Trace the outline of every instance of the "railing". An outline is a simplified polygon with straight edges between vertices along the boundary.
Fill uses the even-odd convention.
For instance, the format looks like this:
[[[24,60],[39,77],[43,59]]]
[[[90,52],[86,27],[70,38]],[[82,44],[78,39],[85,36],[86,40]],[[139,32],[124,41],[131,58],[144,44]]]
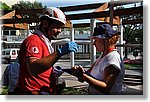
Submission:
[[[27,37],[25,36],[14,36],[10,35],[12,36],[2,36],[2,39],[5,39],[5,41],[10,41],[8,42],[14,41],[12,42],[17,41],[22,41]]]
[[[89,34],[85,34],[87,35],[85,36],[81,34],[80,36],[78,35],[75,37],[79,39],[80,38],[83,40],[75,40],[75,42],[77,42],[80,46],[80,48],[78,52],[76,53],[75,54],[75,59],[90,59],[90,54],[91,48],[90,41],[87,36],[89,36]],[[4,36],[2,37],[8,40],[6,41],[2,41],[6,44],[2,44],[3,46],[3,48],[7,48],[18,47],[21,45],[21,42],[18,41],[22,41],[27,37],[23,36]],[[59,41],[51,41],[53,42],[52,46],[54,47],[54,50],[57,50],[57,48],[64,46],[62,45],[69,41],[71,40],[69,39],[62,39]],[[124,44],[122,45],[117,45],[117,47],[130,47],[128,48],[132,47],[130,48],[135,47],[141,47],[144,45],[140,44]],[[61,59],[68,59],[70,58],[70,54],[64,56],[62,56]],[[100,53],[95,54],[98,56],[96,57],[98,57]],[[84,38],[86,39],[83,39]]]
[[[124,78],[124,83],[128,85],[143,85],[143,77],[139,75],[128,75],[126,74]]]

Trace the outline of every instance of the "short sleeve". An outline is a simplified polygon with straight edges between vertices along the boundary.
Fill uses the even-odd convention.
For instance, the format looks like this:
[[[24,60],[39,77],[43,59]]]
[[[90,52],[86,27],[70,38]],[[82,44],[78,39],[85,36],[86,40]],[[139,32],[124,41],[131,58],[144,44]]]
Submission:
[[[42,56],[41,42],[41,41],[38,40],[40,39],[28,39],[28,40],[25,46],[26,48],[26,58],[33,57],[37,58],[41,58]]]
[[[114,67],[120,69],[121,61],[119,54],[116,54],[114,58],[114,56],[109,56],[108,60],[107,58],[108,62],[107,60],[107,66],[111,65],[116,66]]]

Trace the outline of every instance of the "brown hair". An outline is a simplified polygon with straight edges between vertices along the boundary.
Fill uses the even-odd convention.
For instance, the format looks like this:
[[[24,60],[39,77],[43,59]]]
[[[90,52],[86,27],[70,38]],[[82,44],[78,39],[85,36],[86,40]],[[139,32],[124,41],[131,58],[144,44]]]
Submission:
[[[115,35],[110,38],[108,40],[109,45],[117,44],[115,43],[118,41],[120,37],[120,35]]]

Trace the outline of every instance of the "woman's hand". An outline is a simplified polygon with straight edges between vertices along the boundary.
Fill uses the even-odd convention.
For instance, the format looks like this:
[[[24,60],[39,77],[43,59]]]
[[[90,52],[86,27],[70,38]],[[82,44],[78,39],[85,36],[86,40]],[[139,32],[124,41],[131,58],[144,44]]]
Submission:
[[[72,67],[72,75],[76,76],[78,79],[78,81],[83,82],[84,80],[83,79],[83,75],[85,71],[84,71],[83,67],[79,65],[80,66],[76,66]]]

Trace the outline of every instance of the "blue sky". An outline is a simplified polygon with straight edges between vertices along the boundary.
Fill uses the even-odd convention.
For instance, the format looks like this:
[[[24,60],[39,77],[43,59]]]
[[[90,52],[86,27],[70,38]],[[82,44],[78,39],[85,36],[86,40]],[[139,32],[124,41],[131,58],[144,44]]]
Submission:
[[[37,1],[41,2],[43,5],[44,6],[49,6],[60,7],[67,6],[76,5],[87,4],[96,3],[100,3],[110,1],[112,0],[22,0],[24,1],[28,1],[32,2]],[[4,2],[8,5],[10,6],[15,4],[19,2],[19,1],[23,1],[21,0],[0,0],[0,1]]]
[[[102,3],[112,1],[110,0],[23,0],[24,1],[28,1],[32,2],[37,1],[41,2],[43,6],[52,7],[58,7],[73,6],[78,5],[89,4],[98,3]],[[8,5],[10,6],[15,4],[19,2],[20,1],[22,0],[1,0],[0,1],[4,2]],[[87,20],[76,20],[78,21],[75,20],[72,22],[77,23],[79,22],[82,23],[80,22],[85,23],[89,23],[90,22],[89,19]],[[69,14],[67,13],[71,14],[69,13],[75,13],[73,12],[65,12],[65,14]],[[75,12],[77,13],[82,12],[80,11]],[[85,11],[88,12],[90,11]]]
[[[54,7],[58,7],[73,6],[78,5],[89,4],[98,3],[102,3],[112,1],[110,0],[37,0],[43,3],[42,4],[43,6],[52,7],[50,6]],[[78,23],[88,23],[91,21],[88,19],[85,20],[85,19],[82,20],[72,20],[72,22],[73,24]],[[85,11],[75,11],[76,14],[77,13],[85,12]],[[75,13],[73,12],[65,12],[65,14]],[[86,11],[86,12],[93,12],[91,11],[87,10],[89,11]]]
[[[111,0],[37,0],[41,2],[42,2],[43,6],[48,6],[61,7],[67,6],[78,5],[87,4],[98,3],[107,2]]]

